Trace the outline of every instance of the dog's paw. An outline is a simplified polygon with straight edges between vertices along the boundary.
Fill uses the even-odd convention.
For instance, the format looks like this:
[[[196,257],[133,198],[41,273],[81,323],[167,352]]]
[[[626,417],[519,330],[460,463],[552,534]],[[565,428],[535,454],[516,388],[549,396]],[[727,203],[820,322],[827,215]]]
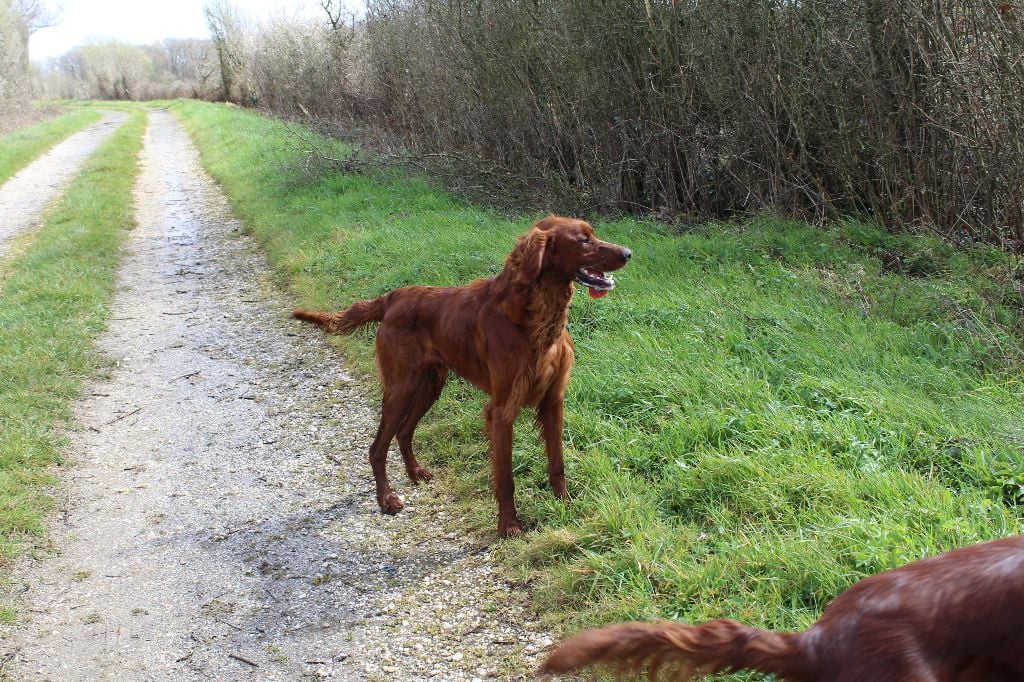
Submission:
[[[382,513],[391,515],[397,514],[402,509],[404,505],[400,497],[399,497],[393,493],[389,493],[386,495],[377,499]]]
[[[498,533],[500,538],[511,538],[520,537],[523,533],[522,525],[516,520],[499,523]]]
[[[408,472],[413,483],[426,482],[433,480],[434,476],[430,471],[422,467],[416,467]]]
[[[552,482],[552,492],[555,497],[563,502],[568,503],[569,500],[564,480],[560,481]]]

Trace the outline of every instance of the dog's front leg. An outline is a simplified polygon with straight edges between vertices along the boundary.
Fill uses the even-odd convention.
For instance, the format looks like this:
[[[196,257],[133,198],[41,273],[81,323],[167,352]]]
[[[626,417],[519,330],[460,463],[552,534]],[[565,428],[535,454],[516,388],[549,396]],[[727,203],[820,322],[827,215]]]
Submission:
[[[514,484],[512,472],[512,457],[513,425],[520,408],[515,404],[491,402],[486,409],[487,430],[490,442],[490,453],[494,490],[498,508],[498,532],[500,537],[519,536],[522,532],[522,528],[517,517],[514,500]]]
[[[564,398],[561,390],[551,393],[542,400],[537,409],[537,417],[545,444],[547,459],[547,472],[553,494],[559,499],[566,500],[566,488],[564,471],[563,438]]]

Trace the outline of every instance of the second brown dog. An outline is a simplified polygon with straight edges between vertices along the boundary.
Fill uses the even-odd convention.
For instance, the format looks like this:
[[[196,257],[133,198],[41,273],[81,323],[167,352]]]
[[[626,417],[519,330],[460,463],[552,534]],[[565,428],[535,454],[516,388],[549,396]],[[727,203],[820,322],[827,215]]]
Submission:
[[[646,668],[652,681],[664,669],[669,679],[688,680],[694,675],[744,669],[772,673],[789,682],[1012,682],[1024,680],[1024,627],[1020,624],[1024,606],[1024,536],[1016,536],[973,545],[928,558],[861,580],[834,599],[817,622],[803,632],[773,632],[745,626],[735,621],[720,619],[693,626],[679,623],[626,623],[583,632],[560,645],[544,663],[543,673],[566,673],[594,663],[604,663],[625,672]]]

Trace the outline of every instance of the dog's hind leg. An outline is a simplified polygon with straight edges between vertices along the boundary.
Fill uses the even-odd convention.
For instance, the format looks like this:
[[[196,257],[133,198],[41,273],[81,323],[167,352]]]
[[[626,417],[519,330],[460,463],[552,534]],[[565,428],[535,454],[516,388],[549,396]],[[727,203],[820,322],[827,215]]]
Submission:
[[[398,419],[393,415],[398,414],[393,410],[393,400],[389,400],[389,396],[385,393],[381,419],[377,434],[369,450],[369,459],[375,480],[376,488],[376,497],[382,513],[397,514],[404,506],[402,500],[391,489],[386,470],[388,449],[397,429]]]
[[[376,355],[383,391],[381,419],[377,434],[369,449],[369,458],[375,479],[377,500],[382,513],[395,514],[403,508],[402,500],[391,489],[386,470],[388,450],[393,439],[402,427],[415,402],[418,391],[419,372],[410,370],[405,364],[406,358],[415,357],[416,348],[406,348],[402,343],[402,335],[394,332],[385,322],[378,331],[376,342]]]
[[[421,373],[417,386],[416,392],[408,404],[404,419],[397,433],[398,442],[408,476],[415,483],[432,480],[433,476],[428,470],[420,466],[415,457],[412,446],[413,434],[418,423],[439,397],[444,387],[447,376],[447,370],[442,366],[427,369]]]

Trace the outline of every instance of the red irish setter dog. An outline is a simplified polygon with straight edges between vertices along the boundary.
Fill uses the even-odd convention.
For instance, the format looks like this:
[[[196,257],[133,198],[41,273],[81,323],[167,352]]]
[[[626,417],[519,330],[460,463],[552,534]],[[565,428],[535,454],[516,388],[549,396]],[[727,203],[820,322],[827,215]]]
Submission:
[[[730,620],[714,620],[695,626],[672,623],[627,623],[584,632],[561,644],[544,663],[542,673],[565,673],[596,662],[616,666],[622,671],[637,671],[646,665],[652,680],[660,670],[672,670],[671,678],[685,680],[696,674],[747,669],[770,673],[792,682],[1006,682],[1024,680],[1024,536],[1017,536],[957,549],[861,580],[835,599],[816,623],[803,632],[773,632],[747,627]]]
[[[433,476],[418,464],[412,449],[413,430],[441,393],[450,369],[491,396],[485,412],[498,514],[498,530],[502,538],[521,533],[513,498],[514,487],[511,465],[514,422],[523,405],[535,405],[546,448],[548,479],[556,497],[565,498],[562,436],[563,428],[563,399],[574,358],[571,340],[565,325],[575,282],[588,286],[593,297],[604,295],[615,283],[606,273],[623,267],[631,257],[630,249],[596,239],[592,225],[580,220],[552,216],[538,222],[519,239],[499,276],[456,287],[408,286],[375,299],[360,301],[338,313],[294,311],[295,318],[316,323],[330,333],[345,334],[371,322],[381,322],[376,339],[376,358],[383,387],[382,417],[369,453],[380,511],[395,515],[404,504],[391,489],[386,472],[386,454],[396,434],[407,473],[414,483]]]

